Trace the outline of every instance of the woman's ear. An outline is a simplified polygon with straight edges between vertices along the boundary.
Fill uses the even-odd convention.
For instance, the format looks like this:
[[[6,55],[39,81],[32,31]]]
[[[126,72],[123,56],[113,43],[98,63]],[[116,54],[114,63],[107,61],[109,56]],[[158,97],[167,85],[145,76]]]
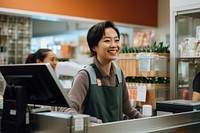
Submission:
[[[36,63],[42,63],[42,60],[41,62],[38,58],[36,61]]]
[[[94,48],[93,46],[92,50],[96,52],[95,46]]]

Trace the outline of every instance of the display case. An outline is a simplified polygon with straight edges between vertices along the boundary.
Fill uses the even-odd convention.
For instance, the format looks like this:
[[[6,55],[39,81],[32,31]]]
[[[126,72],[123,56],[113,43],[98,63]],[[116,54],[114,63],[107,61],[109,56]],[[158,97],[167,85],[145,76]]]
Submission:
[[[168,68],[169,57],[169,53],[148,52],[144,52],[140,53],[120,53],[117,61],[117,65],[123,70],[126,80],[129,91],[130,99],[136,100],[136,94],[135,96],[136,91],[139,86],[144,86],[147,90],[151,90],[155,92],[155,97],[157,101],[169,100],[169,72]]]
[[[2,14],[0,14],[0,64],[13,64],[24,63],[25,61],[25,59],[30,52],[30,47],[32,35],[32,19],[28,17],[17,16]]]
[[[195,76],[200,70],[199,63],[200,65],[200,2],[196,0],[187,1],[187,0],[180,1],[176,0],[170,0],[170,55],[170,98],[173,99],[191,99],[192,97],[192,88],[193,80]]]
[[[117,58],[116,63],[122,70],[124,74],[128,89],[129,93],[129,98],[131,102],[132,105],[140,108],[145,104],[151,104],[153,109],[156,109],[156,101],[162,101],[169,100],[169,53],[170,55],[169,46],[163,44],[163,42],[155,42],[152,44],[147,45],[149,46],[143,47],[130,47],[128,46],[122,47],[121,51]]]

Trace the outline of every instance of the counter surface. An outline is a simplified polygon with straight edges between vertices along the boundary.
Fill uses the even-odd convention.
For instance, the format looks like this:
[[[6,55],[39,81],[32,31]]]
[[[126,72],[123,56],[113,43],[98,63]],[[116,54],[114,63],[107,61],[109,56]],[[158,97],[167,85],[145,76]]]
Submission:
[[[100,125],[96,125],[89,127],[88,128],[88,133],[133,133],[131,132],[138,133],[178,133],[180,132],[181,133],[183,130],[188,132],[189,133],[199,133],[200,131],[200,111],[193,111],[189,112],[181,112],[183,113],[170,114],[162,116],[158,116],[146,118],[141,118],[139,119],[122,121],[102,124]]]

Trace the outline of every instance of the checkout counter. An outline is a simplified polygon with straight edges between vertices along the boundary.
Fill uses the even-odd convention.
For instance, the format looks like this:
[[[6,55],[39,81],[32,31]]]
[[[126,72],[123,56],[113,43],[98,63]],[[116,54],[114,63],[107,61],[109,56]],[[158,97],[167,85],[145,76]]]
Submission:
[[[191,100],[170,100],[168,101],[157,101],[156,106],[157,111],[162,111],[176,113],[191,111],[200,110],[200,102],[195,102]]]
[[[171,111],[173,112],[164,115],[148,117],[137,119],[119,121],[115,122],[103,123],[99,124],[91,122],[91,117],[87,115],[71,115],[52,111],[48,112],[30,112],[27,116],[26,107],[27,104],[53,106],[65,106],[70,107],[71,103],[58,79],[50,65],[51,64],[43,64],[39,63],[33,65],[29,64],[23,65],[14,65],[0,66],[0,70],[6,81],[8,83],[12,84],[12,86],[7,86],[4,93],[3,106],[3,110],[1,122],[1,133],[24,133],[26,129],[26,133],[133,133],[131,132],[138,133],[152,133],[150,132],[159,133],[177,133],[181,132],[194,133],[200,133],[200,111],[199,109],[200,103],[193,105],[192,103],[190,106],[190,110],[180,111],[174,113],[171,105],[173,104],[173,107],[178,107],[177,109],[186,105],[177,105],[173,102],[167,103],[165,102],[161,103],[157,103],[156,111]],[[163,110],[162,104],[167,108],[171,108],[171,110]],[[15,131],[19,128],[22,130]]]
[[[171,100],[169,101],[157,102],[157,107],[156,112],[157,110],[157,116],[147,117],[136,119],[126,120],[114,122],[104,123],[99,124],[90,122],[90,117],[86,115],[82,115],[72,116],[66,114],[53,112],[47,113],[39,113],[33,114],[34,122],[34,133],[73,133],[133,133],[131,132],[138,133],[200,133],[200,102],[194,102],[190,100]],[[168,112],[160,116],[158,112]]]
[[[31,131],[27,132],[28,133],[134,133],[189,133],[199,133],[200,131],[200,110],[194,110],[196,111],[192,111],[177,113],[171,113],[163,115],[143,118],[137,119],[125,120],[121,121],[113,122],[98,124],[90,122],[90,117],[86,115],[82,115],[72,116],[72,115],[55,112],[48,112],[34,113],[32,116],[32,120]]]
[[[51,112],[37,113],[33,114],[33,132],[36,133],[133,133],[131,132],[138,133],[200,133],[200,102],[194,102],[190,100],[172,100],[168,101],[157,102],[157,107],[156,111],[158,116],[146,117],[138,119],[133,119],[114,122],[104,123],[99,124],[90,122],[90,116],[86,115],[70,115],[58,112]],[[166,113],[160,114],[157,112],[168,112]]]
[[[90,121],[90,117],[88,116],[81,116],[75,117],[64,114],[46,113],[42,113],[34,114],[34,133],[134,133],[188,133],[199,133],[200,131],[200,110],[195,110],[197,111],[181,112],[182,113],[169,114],[160,116],[156,116],[137,119],[119,121],[99,124],[91,123]]]

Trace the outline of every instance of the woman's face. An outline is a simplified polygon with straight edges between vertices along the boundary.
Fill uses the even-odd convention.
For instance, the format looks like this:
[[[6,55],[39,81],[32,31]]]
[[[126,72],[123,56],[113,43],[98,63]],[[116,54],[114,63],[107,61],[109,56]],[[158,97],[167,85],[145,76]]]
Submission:
[[[104,62],[111,62],[111,61],[116,59],[117,57],[117,55],[120,50],[121,46],[119,38],[116,31],[112,28],[106,28],[105,31],[105,35],[103,35],[103,36],[100,40],[97,46],[95,46],[93,50],[97,53],[97,57],[98,59],[101,63]]]
[[[55,70],[57,63],[57,59],[56,54],[55,54],[51,51],[47,52],[47,54],[46,59],[45,57],[42,63],[50,63],[53,69]],[[38,61],[38,63],[39,63],[39,62]],[[41,63],[41,62],[40,61],[40,63]]]

